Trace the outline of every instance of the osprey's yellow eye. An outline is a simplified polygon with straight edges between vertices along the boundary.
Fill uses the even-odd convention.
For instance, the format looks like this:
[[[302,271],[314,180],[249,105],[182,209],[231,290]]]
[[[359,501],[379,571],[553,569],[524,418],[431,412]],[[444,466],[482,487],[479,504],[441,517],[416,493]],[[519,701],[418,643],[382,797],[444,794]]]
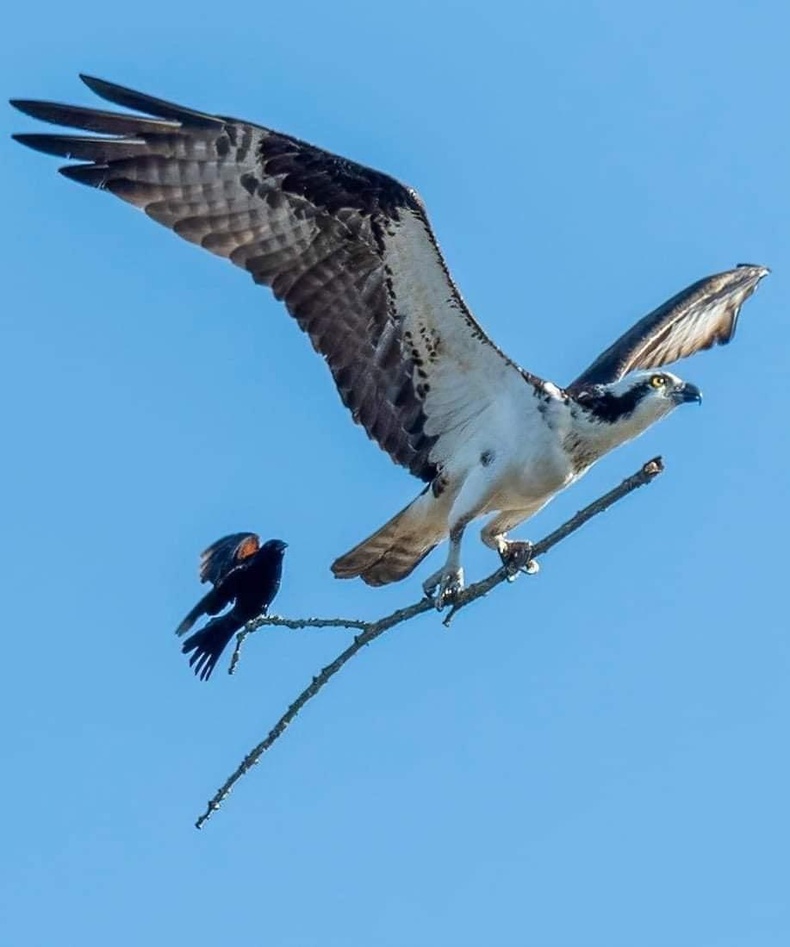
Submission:
[[[659,374],[655,374],[650,379],[650,384],[653,388],[658,389],[664,387],[666,384],[666,376]]]

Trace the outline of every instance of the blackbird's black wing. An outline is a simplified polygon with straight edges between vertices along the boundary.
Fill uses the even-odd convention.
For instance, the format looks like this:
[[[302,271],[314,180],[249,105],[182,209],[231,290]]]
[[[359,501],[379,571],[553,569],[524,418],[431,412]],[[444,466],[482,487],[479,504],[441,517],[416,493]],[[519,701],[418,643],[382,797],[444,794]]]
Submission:
[[[210,582],[216,586],[226,579],[230,572],[259,550],[260,542],[258,535],[251,532],[241,532],[228,535],[218,540],[208,547],[201,555],[199,574],[201,582]]]
[[[176,635],[180,636],[184,634],[194,625],[196,621],[204,615],[216,615],[224,609],[230,603],[232,596],[227,595],[221,584],[209,592],[197,603],[182,621],[176,630]]]

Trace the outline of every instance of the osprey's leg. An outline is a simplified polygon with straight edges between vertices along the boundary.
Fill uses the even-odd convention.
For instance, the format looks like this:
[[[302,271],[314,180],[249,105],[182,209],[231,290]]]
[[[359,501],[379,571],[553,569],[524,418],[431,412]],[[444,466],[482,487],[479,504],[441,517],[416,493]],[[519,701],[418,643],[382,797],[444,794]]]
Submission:
[[[503,564],[507,570],[512,580],[521,570],[531,575],[539,572],[539,564],[532,558],[533,546],[531,542],[527,541],[511,540],[507,538],[507,531],[515,527],[535,511],[527,510],[501,512],[481,530],[481,538],[484,544],[498,552]]]
[[[443,567],[430,576],[423,584],[425,595],[430,598],[435,598],[436,609],[441,610],[444,606],[453,602],[464,586],[464,573],[460,561],[461,542],[468,520],[453,527],[450,533],[448,555]]]
[[[447,520],[449,531],[449,549],[447,559],[443,567],[424,583],[424,592],[431,598],[436,591],[435,605],[439,609],[453,601],[464,586],[464,575],[460,560],[461,541],[467,525],[484,511],[492,493],[492,484],[495,480],[490,458],[487,462],[482,462],[467,473],[452,503]],[[448,475],[448,479],[451,486],[453,481],[452,475]]]

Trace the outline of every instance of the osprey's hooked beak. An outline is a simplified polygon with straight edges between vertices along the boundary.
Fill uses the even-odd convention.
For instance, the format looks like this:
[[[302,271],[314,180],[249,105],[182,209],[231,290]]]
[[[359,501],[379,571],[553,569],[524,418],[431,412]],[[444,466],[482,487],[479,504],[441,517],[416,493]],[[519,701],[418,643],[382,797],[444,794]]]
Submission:
[[[702,394],[699,388],[693,384],[686,382],[674,387],[673,396],[679,403],[687,403],[691,402],[702,403]]]

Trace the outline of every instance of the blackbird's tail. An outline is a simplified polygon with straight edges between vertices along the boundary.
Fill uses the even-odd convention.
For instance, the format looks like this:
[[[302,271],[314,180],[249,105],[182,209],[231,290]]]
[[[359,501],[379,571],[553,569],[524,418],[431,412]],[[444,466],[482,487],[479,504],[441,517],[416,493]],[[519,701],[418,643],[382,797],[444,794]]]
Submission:
[[[209,679],[220,657],[235,633],[245,625],[231,612],[212,620],[204,627],[185,640],[182,646],[182,652],[186,654],[193,652],[190,657],[189,662],[195,673],[202,680]]]

